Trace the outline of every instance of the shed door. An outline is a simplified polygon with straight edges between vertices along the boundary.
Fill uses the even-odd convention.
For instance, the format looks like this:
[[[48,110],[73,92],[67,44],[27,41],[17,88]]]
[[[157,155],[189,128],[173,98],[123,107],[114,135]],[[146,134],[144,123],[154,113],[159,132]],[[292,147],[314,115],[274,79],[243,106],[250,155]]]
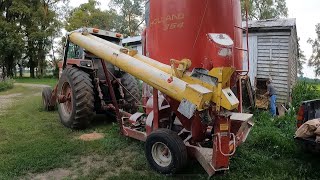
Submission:
[[[249,68],[249,74],[248,74],[250,78],[252,87],[255,87],[255,79],[257,75],[257,59],[258,55],[257,40],[257,36],[249,36],[249,62],[250,60]],[[244,51],[243,69],[246,70],[248,69],[247,51]],[[247,40],[245,36],[243,38],[243,45],[244,49],[247,49]]]

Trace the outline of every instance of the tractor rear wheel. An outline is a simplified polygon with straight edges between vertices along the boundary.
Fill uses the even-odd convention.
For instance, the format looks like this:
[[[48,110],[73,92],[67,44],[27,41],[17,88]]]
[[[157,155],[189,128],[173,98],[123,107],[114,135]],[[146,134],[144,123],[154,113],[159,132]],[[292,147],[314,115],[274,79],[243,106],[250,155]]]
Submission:
[[[145,152],[147,160],[150,164],[151,168],[160,173],[165,174],[169,174],[167,175],[173,174],[179,170],[186,165],[188,159],[187,150],[185,145],[181,138],[177,134],[177,133],[168,129],[158,129],[151,133],[147,138],[145,145]]]
[[[55,107],[55,104],[51,104],[52,90],[50,87],[45,87],[42,91],[42,97],[43,107],[45,111],[54,111]]]
[[[89,74],[75,67],[66,68],[63,72],[59,80],[58,89],[58,96],[63,97],[63,103],[58,103],[58,110],[61,122],[65,126],[69,128],[76,129],[82,129],[87,128],[91,121],[94,114],[94,94],[92,80]]]
[[[125,110],[132,113],[137,111],[138,109],[138,103],[140,102],[136,102],[136,99],[140,101],[140,92],[138,82],[136,78],[131,75],[127,73],[126,73],[122,76],[121,81],[121,82],[125,89],[123,90],[124,96],[125,101],[132,106],[131,107],[131,108]]]

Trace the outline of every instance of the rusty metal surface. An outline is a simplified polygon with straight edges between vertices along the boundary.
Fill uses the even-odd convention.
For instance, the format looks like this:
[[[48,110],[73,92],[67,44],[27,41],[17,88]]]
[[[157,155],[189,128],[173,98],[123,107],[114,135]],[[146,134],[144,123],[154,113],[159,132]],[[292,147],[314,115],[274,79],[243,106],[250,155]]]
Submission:
[[[67,82],[65,82],[62,86],[61,95],[58,96],[58,101],[63,104],[62,106],[67,113],[70,114],[71,114],[72,110],[73,110],[72,99],[72,90],[70,84]]]
[[[146,141],[147,136],[145,132],[142,132],[138,130],[132,129],[128,127],[123,127],[123,131],[122,129],[123,135],[139,140],[142,141]]]
[[[120,128],[120,132],[123,133],[123,128],[122,123],[121,116],[118,104],[112,84],[109,71],[108,70],[106,67],[105,61],[101,60],[102,65],[104,73],[105,73],[106,80],[108,85],[109,93],[112,99],[113,105],[115,107],[116,117],[118,123]]]
[[[58,89],[58,85],[55,85],[54,89],[53,89],[49,103],[51,105],[55,105],[57,101],[57,99],[58,93],[57,95]]]

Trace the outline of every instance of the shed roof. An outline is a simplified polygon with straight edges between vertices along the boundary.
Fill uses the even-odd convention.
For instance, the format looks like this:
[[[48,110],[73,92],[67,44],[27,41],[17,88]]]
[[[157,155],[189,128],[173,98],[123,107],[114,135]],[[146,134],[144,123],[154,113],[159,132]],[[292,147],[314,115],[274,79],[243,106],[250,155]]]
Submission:
[[[142,37],[140,36],[135,36],[131,37],[128,37],[122,40],[123,45],[124,44],[129,43],[138,42],[142,40]]]
[[[275,28],[280,29],[278,28],[285,29],[290,29],[295,26],[296,26],[296,19],[294,18],[289,18],[287,19],[276,19],[258,20],[250,20],[248,23],[248,28],[251,29],[271,29]],[[246,27],[246,21],[242,22],[242,26],[245,27]]]

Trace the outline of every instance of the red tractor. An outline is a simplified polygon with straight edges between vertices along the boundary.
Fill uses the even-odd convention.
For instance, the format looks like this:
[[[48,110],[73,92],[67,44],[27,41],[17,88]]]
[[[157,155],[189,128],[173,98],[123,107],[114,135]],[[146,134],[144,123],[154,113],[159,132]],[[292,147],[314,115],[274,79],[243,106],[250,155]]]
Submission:
[[[139,83],[134,77],[111,64],[104,61],[86,50],[85,49],[74,44],[67,39],[65,45],[65,52],[63,61],[59,63],[59,81],[53,90],[49,87],[44,89],[42,93],[44,110],[45,109],[49,111],[54,110],[56,105],[57,105],[60,118],[62,124],[69,128],[82,129],[87,128],[94,114],[105,114],[115,116],[114,109],[115,109],[111,99],[106,78],[106,73],[110,73],[113,88],[117,100],[122,108],[129,112],[136,111],[138,108],[138,101],[140,101],[140,96]],[[88,28],[87,32],[95,36],[111,42],[120,45],[123,37],[121,34],[111,32],[93,28]]]

